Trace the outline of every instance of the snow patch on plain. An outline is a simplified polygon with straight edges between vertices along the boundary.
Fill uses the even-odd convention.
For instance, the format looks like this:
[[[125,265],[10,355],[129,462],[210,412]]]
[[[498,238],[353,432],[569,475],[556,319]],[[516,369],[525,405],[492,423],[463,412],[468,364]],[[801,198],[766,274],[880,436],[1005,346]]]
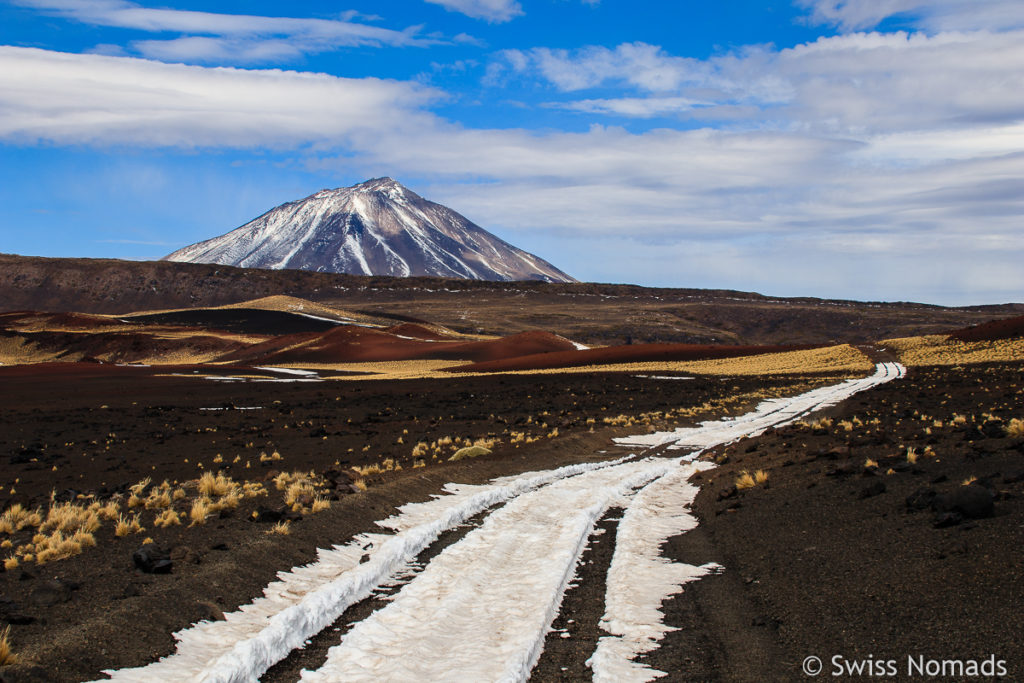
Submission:
[[[901,377],[905,374],[905,367],[897,363],[881,363],[876,365],[876,372],[870,376],[824,387],[793,397],[765,400],[755,410],[742,416],[716,421],[704,421],[699,427],[681,428],[672,431],[615,438],[617,445],[632,448],[645,448],[667,445],[670,450],[686,449],[694,451],[689,457],[696,457],[702,451],[714,446],[731,443],[742,438],[759,435],[769,428],[786,425],[810,413],[836,404],[859,392]]]
[[[323,683],[339,681],[436,681],[445,680],[500,681],[525,680],[539,657],[546,636],[596,521],[625,495],[674,468],[671,460],[649,458],[591,470],[574,477],[564,478],[521,495],[489,515],[483,524],[443,551],[386,606],[354,626],[328,654],[325,664],[316,671],[303,671],[303,683]]]
[[[399,508],[399,514],[377,524],[396,531],[395,535],[363,534],[345,545],[319,550],[317,562],[278,575],[280,580],[265,587],[263,596],[225,616],[225,621],[202,622],[173,635],[178,642],[175,653],[145,667],[104,671],[115,681],[130,683],[150,683],[155,680],[237,683],[257,680],[268,668],[335,621],[351,605],[370,596],[373,590],[403,571],[412,560],[444,531],[460,524],[485,509],[553,481],[611,467],[623,462],[625,458],[610,462],[586,463],[505,479],[503,483],[478,486],[448,485],[445,494],[423,503],[411,504]]]
[[[663,624],[662,601],[681,591],[683,585],[722,567],[713,563],[698,566],[673,562],[661,556],[659,547],[670,538],[695,528],[698,521],[688,510],[700,488],[687,483],[688,478],[698,471],[713,468],[711,463],[697,462],[677,466],[675,470],[648,485],[636,493],[618,525],[615,550],[607,576],[604,614],[599,625],[610,635],[600,638],[595,652],[587,663],[594,671],[594,681],[605,682],[647,681],[664,674],[633,660],[639,655],[654,650],[667,632],[677,629]]]

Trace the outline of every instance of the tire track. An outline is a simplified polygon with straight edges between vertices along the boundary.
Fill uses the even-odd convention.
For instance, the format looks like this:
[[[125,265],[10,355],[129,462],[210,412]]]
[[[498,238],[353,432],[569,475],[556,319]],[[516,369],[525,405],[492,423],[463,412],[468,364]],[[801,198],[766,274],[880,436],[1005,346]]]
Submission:
[[[885,362],[869,377],[819,389],[795,397],[766,401],[746,415],[676,431],[625,440],[628,445],[690,451],[686,456],[673,458],[625,458],[497,479],[484,486],[449,485],[445,497],[401,508],[401,514],[379,523],[395,533],[363,535],[346,545],[322,552],[319,562],[292,570],[266,589],[266,596],[228,616],[226,622],[202,623],[177,634],[177,653],[147,667],[108,672],[117,681],[253,681],[326,628],[324,642],[336,640],[342,614],[366,600],[351,616],[368,611],[326,655],[317,671],[303,671],[302,681],[413,680],[524,680],[534,667],[596,524],[613,508],[625,508],[608,574],[603,624],[621,638],[604,638],[592,660],[595,678],[606,680],[646,680],[649,672],[631,662],[637,654],[654,648],[664,631],[657,609],[661,600],[679,588],[680,568],[658,557],[659,538],[685,530],[688,514],[674,497],[695,465],[685,464],[704,450],[786,423],[904,374],[902,366]],[[367,599],[427,550],[427,565],[382,608]],[[448,536],[453,529],[491,508],[479,527]],[[633,581],[629,572],[640,572],[650,580]],[[317,653],[308,663],[315,667],[323,655]],[[293,677],[294,665],[282,680]]]

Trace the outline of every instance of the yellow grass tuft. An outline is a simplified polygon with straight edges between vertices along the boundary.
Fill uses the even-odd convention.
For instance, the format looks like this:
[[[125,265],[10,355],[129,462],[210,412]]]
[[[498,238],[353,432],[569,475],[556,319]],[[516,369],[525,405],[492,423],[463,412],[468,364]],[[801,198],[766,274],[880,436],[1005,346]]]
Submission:
[[[867,458],[864,463],[864,469],[878,468],[878,462],[870,458]]]
[[[480,446],[469,446],[457,450],[449,459],[449,461],[457,461],[466,458],[473,458],[485,455],[489,455],[492,451],[486,447]]]
[[[139,533],[145,530],[141,525],[140,515],[137,514],[130,518],[122,514],[118,516],[115,528],[115,534],[118,538],[126,536],[130,533]]]
[[[269,529],[266,533],[268,534],[289,535],[290,533],[290,523],[287,521],[281,521]]]
[[[1024,438],[1024,419],[1018,418],[1012,418],[1005,428],[1005,432],[1008,437],[1013,438]]]
[[[55,505],[50,508],[45,519],[38,529],[44,533],[49,531],[74,532],[79,530],[91,533],[99,529],[101,525],[99,514],[73,502],[68,502]]]
[[[316,497],[314,499],[311,511],[314,514],[324,510],[330,509],[331,505],[331,500],[321,497]]]
[[[148,477],[129,487],[129,490],[132,495],[137,497],[141,496],[144,491],[151,483],[151,478]]]
[[[973,475],[972,475],[962,481],[961,484],[963,486],[967,486],[977,481],[977,477]]]
[[[12,665],[18,663],[18,657],[13,651],[10,642],[10,636],[11,626],[7,625],[0,633],[0,666]]]
[[[158,515],[154,521],[154,526],[161,528],[173,526],[182,524],[179,513],[172,509],[166,509]]]
[[[886,340],[881,343],[897,354],[901,362],[908,366],[927,365],[955,365],[990,362],[1020,361],[1024,359],[1024,338],[971,342],[967,342],[951,339],[945,335],[929,335]]]
[[[95,546],[96,542],[91,532],[77,531],[68,537],[60,531],[55,531],[51,536],[37,535],[34,539],[35,561],[41,565],[48,562],[67,558],[81,553],[84,548]]]
[[[190,509],[189,518],[191,521],[190,526],[201,525],[205,524],[207,517],[214,513],[212,501],[208,498],[202,497],[194,500]]]
[[[758,485],[753,476],[746,471],[742,471],[735,481],[735,485],[737,489],[742,490],[753,488]]]
[[[754,480],[757,485],[763,485],[767,484],[769,477],[768,473],[763,470],[756,470],[753,476]]]
[[[20,503],[15,503],[0,516],[0,532],[12,534],[27,527],[39,527],[43,522],[41,515],[38,511],[30,512],[24,508]]]
[[[211,472],[206,472],[199,478],[198,485],[198,490],[201,495],[209,498],[222,497],[238,491],[239,485],[230,478],[220,473],[214,474]]]

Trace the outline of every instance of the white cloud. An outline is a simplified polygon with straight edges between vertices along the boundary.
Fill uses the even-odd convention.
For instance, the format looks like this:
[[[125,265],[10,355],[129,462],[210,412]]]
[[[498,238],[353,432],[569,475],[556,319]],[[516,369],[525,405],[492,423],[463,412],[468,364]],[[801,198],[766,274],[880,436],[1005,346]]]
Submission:
[[[608,114],[627,117],[648,118],[690,112],[699,107],[708,106],[709,102],[680,97],[627,97],[578,100],[569,102],[550,102],[543,106],[589,113]]]
[[[963,303],[1024,298],[1024,233],[1024,31],[927,34],[847,34],[784,50],[756,47],[702,61],[675,57],[655,46],[641,44],[567,52],[525,50],[502,54],[504,75],[535,76],[567,93],[618,85],[622,95],[558,104],[590,114],[698,116],[724,126],[720,129],[628,131],[599,125],[580,133],[471,129],[443,121],[426,109],[442,94],[411,83],[275,71],[201,68],[130,59],[0,47],[0,139],[12,143],[301,148],[293,153],[314,168],[430,179],[432,186],[414,188],[520,245],[542,237],[577,252],[588,266],[574,269],[551,251],[541,253],[579,277],[744,288],[772,293],[914,299]],[[218,41],[189,49],[220,50]]]
[[[811,19],[816,22],[834,25],[844,30],[859,30],[873,28],[887,18],[898,17],[929,31],[968,30],[982,29],[995,31],[1024,28],[1024,8],[1018,0],[799,0],[797,4],[811,10]]]
[[[647,92],[664,92],[677,89],[686,84],[700,83],[705,79],[710,69],[699,60],[669,56],[658,46],[636,42],[623,44],[611,49],[600,46],[590,46],[571,51],[562,49],[536,48],[528,50],[506,50],[498,53],[498,66],[517,74],[536,72],[560,90],[566,92],[592,88],[608,83],[623,83]]]
[[[522,7],[517,0],[426,0],[426,2],[443,6],[447,10],[461,13],[472,18],[481,19],[494,23],[500,23],[509,21],[515,17],[523,15]]]
[[[289,145],[324,144],[339,146],[348,136],[393,131],[417,122],[423,116],[418,109],[441,93],[412,83],[370,79],[348,79],[319,74],[266,70],[261,71],[166,64],[141,59],[60,53],[35,49],[0,46],[0,140],[22,144],[45,141],[67,144],[88,144],[194,147],[279,147]]]
[[[429,45],[439,40],[419,35],[420,26],[398,31],[351,21],[358,18],[369,20],[376,18],[350,13],[342,14],[340,19],[297,18],[223,14],[197,11],[146,8],[125,0],[13,0],[16,4],[37,9],[64,18],[92,25],[139,30],[149,32],[176,32],[187,35],[175,39],[138,41],[132,44],[142,55],[162,59],[178,59],[235,63],[259,63],[348,47],[367,46],[371,47]]]
[[[782,50],[760,46],[703,61],[669,55],[657,46],[631,42],[614,48],[590,47],[571,52],[544,48],[500,52],[489,73],[492,81],[501,70],[543,80],[565,93],[601,87],[628,87],[643,96],[590,100],[559,105],[584,112],[634,116],[687,111],[686,102],[702,103],[695,115],[708,122],[723,121],[750,126],[805,130],[847,135],[939,128],[967,128],[980,123],[1011,122],[1024,116],[1024,31],[979,32],[928,35],[917,33],[863,33],[821,38],[814,42]]]

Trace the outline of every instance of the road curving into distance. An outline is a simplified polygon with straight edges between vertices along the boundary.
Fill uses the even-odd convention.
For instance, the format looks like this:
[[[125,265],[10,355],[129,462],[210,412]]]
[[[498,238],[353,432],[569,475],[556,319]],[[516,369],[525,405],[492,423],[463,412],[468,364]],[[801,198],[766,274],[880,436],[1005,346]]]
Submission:
[[[321,551],[316,562],[287,572],[265,589],[264,596],[226,616],[225,621],[202,622],[176,634],[176,653],[148,666],[104,672],[114,681],[130,682],[161,680],[237,683],[256,681],[267,669],[335,622],[347,608],[371,596],[378,587],[412,575],[388,604],[353,626],[328,653],[320,669],[302,672],[302,682],[467,680],[518,681],[527,679],[597,521],[611,508],[624,509],[609,570],[602,627],[605,631],[588,663],[598,681],[651,681],[657,673],[633,659],[655,648],[667,628],[661,623],[660,603],[687,582],[721,568],[673,563],[659,556],[661,542],[695,527],[697,521],[687,510],[698,490],[687,479],[712,464],[695,460],[703,451],[786,424],[905,374],[903,365],[879,362],[875,374],[790,397],[766,401],[746,415],[673,431],[619,439],[619,445],[639,452],[622,458],[500,478],[484,485],[447,485],[445,494],[427,502],[403,506],[397,515],[378,523],[392,533],[360,535],[344,545]],[[445,532],[488,510],[482,523],[419,569],[412,561]],[[657,448],[658,453],[682,452],[674,457],[644,455]]]

